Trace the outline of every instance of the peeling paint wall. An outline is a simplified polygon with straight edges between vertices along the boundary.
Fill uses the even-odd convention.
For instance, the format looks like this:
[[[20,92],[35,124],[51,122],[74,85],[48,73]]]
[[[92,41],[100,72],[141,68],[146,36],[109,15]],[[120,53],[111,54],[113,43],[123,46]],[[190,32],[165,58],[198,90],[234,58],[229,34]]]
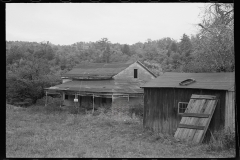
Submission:
[[[142,81],[140,80],[147,81],[154,79],[155,77],[144,68],[136,62],[132,64],[127,68],[120,72],[112,78],[117,79],[129,79],[137,81]],[[134,69],[137,69],[138,71],[138,77],[136,78],[134,78]]]

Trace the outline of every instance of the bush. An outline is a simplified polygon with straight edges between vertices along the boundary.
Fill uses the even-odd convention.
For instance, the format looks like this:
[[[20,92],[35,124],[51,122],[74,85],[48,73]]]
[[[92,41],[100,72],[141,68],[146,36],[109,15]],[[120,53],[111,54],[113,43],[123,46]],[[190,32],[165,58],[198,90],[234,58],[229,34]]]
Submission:
[[[29,107],[29,111],[35,113],[47,113],[49,114],[62,112],[65,111],[61,108],[60,107],[60,106],[55,104],[51,104],[47,106],[41,105],[36,105]]]
[[[211,138],[209,144],[207,146],[207,150],[210,151],[219,151],[228,149],[235,148],[235,131],[230,131],[229,129],[225,130],[226,129],[222,129],[219,131],[215,131],[212,135],[211,133]]]

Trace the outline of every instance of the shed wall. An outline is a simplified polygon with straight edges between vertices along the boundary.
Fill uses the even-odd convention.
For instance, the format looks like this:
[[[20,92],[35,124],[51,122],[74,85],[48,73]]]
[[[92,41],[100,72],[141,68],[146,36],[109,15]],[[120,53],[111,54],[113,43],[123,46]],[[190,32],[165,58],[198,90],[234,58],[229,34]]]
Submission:
[[[226,91],[198,89],[190,89],[168,88],[144,88],[144,117],[143,122],[143,126],[149,128],[157,132],[166,133],[173,135],[175,132],[179,124],[182,117],[177,112],[178,102],[189,102],[192,94],[207,95],[215,95],[219,96],[219,100],[217,105],[209,127],[210,130],[217,130],[224,125],[225,121],[224,122],[225,114],[225,97]]]
[[[229,91],[230,92],[226,92],[226,101],[225,116],[225,129],[235,130],[235,92]]]

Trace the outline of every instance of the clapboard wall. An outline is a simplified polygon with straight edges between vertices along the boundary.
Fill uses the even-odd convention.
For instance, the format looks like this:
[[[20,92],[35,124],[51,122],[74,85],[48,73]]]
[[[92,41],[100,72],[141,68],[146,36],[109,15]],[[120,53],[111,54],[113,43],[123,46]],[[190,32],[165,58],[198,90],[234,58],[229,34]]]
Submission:
[[[192,94],[205,95],[214,95],[218,96],[219,100],[209,126],[210,131],[218,130],[225,125],[225,106],[226,91],[220,90],[195,89],[179,88],[144,88],[144,116],[143,123],[144,127],[149,128],[157,132],[163,133],[167,133],[171,135],[175,133],[178,126],[182,117],[178,113],[177,106],[178,108],[178,102],[189,102]]]

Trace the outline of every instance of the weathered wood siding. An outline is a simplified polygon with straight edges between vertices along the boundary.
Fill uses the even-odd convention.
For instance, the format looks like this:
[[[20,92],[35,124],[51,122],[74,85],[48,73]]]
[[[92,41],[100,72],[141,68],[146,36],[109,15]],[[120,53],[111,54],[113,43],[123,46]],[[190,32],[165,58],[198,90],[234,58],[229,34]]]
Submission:
[[[182,116],[177,113],[178,102],[189,102],[190,98],[192,94],[207,95],[215,95],[219,97],[219,100],[209,126],[210,130],[216,130],[223,126],[225,122],[224,120],[225,116],[225,97],[226,91],[199,89],[190,89],[168,88],[163,88],[159,89],[155,88],[144,88],[144,116],[143,123],[144,127],[149,128],[157,132],[166,133],[173,135],[175,132],[179,124]]]
[[[120,72],[112,78],[117,79],[126,79],[137,80],[141,80],[148,81],[155,78],[155,77],[144,68],[136,62],[132,64],[127,68]],[[138,69],[138,78],[134,78],[134,69]]]
[[[230,92],[226,92],[226,101],[225,116],[225,129],[235,130],[235,92],[229,91]]]

